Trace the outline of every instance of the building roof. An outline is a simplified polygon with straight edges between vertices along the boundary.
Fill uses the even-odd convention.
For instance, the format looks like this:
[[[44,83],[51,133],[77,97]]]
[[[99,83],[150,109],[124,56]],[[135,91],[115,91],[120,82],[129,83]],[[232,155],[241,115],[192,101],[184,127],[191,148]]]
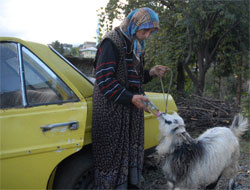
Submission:
[[[91,48],[80,49],[79,51],[82,51],[80,52],[85,51],[97,51],[97,48],[93,47],[89,47]]]

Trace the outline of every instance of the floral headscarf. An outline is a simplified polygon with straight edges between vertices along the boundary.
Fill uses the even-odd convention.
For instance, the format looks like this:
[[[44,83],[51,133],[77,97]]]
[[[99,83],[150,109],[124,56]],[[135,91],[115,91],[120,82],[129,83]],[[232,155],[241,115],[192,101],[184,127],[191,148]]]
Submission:
[[[146,7],[144,8],[140,8],[133,11],[128,15],[122,23],[121,22],[120,28],[124,35],[133,43],[134,47],[133,51],[135,56],[139,61],[141,55],[144,50],[144,40],[142,41],[138,41],[135,37],[135,35],[138,30],[155,28],[156,32],[159,28],[159,20],[158,15],[151,9]]]

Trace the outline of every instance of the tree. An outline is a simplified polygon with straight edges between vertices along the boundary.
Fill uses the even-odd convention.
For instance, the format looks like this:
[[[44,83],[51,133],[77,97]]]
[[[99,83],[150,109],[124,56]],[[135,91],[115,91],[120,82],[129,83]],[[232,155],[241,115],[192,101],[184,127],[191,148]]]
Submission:
[[[184,44],[186,55],[184,60],[183,65],[189,77],[192,81],[194,85],[196,94],[202,95],[204,89],[206,72],[207,72],[211,65],[215,60],[219,48],[224,40],[228,38],[229,34],[233,32],[239,25],[243,15],[238,14],[244,8],[240,2],[230,1],[188,1],[184,2],[178,2],[181,4],[177,6],[177,2],[173,6],[176,11],[180,7],[179,18],[176,23],[177,27],[183,28],[184,27],[186,31],[183,36],[186,41]],[[195,62],[196,72],[191,72]]]
[[[63,44],[62,44],[58,41],[57,40],[54,42],[52,42],[52,47],[61,54],[65,53],[64,52]]]
[[[239,24],[228,34],[226,39],[222,43],[218,50],[216,57],[216,65],[217,63],[216,72],[216,76],[220,78],[222,77],[229,76],[230,73],[233,73],[235,76],[237,81],[236,84],[236,92],[231,93],[236,94],[237,100],[238,105],[240,105],[241,100],[242,88],[243,80],[247,80],[249,71],[249,56],[248,58],[249,52],[249,10],[248,12],[249,2],[247,1],[241,1],[239,2],[235,2],[231,4],[230,11],[234,13],[233,15],[235,19],[239,20]]]
[[[70,53],[73,57],[74,56],[78,57],[79,55],[79,47],[72,47],[70,51]]]
[[[234,54],[228,55],[223,54],[223,49],[236,49],[229,47],[233,45],[240,46],[244,35],[245,41],[249,41],[248,26],[248,11],[249,3],[247,0],[233,1],[225,1],[209,0],[211,1],[197,0],[182,1],[176,0],[159,0],[155,1],[151,0],[144,0],[140,1],[132,0],[127,0],[126,4],[122,3],[118,0],[110,0],[105,10],[102,18],[108,19],[110,24],[116,18],[122,17],[120,14],[127,14],[133,9],[146,6],[151,8],[158,13],[160,20],[160,28],[159,32],[147,41],[147,59],[150,65],[158,64],[171,64],[172,69],[176,77],[175,83],[177,90],[181,92],[185,91],[185,82],[192,81],[193,87],[196,94],[202,95],[204,90],[205,84],[206,74],[211,65],[222,66],[221,60],[227,60],[227,64],[235,65],[235,62],[239,63],[240,59],[235,60]],[[248,47],[244,51],[248,50],[249,45],[244,47]],[[236,36],[232,34],[239,32]],[[242,47],[239,52],[243,51]],[[232,69],[227,71],[233,72]],[[247,65],[243,63],[242,66]],[[105,24],[102,26],[105,28]]]

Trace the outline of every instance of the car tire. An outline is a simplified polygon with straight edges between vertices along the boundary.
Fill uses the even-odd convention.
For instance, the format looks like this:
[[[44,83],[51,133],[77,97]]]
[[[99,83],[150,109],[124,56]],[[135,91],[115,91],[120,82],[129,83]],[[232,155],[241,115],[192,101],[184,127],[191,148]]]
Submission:
[[[56,172],[53,184],[53,189],[94,189],[94,185],[93,164],[91,152],[92,151],[86,151],[88,152],[80,153],[80,152],[67,159],[60,164],[57,169]]]

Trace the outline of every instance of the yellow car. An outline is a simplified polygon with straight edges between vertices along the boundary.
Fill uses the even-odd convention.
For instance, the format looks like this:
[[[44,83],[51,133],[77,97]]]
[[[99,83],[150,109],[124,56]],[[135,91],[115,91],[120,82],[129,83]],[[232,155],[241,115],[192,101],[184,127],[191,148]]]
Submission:
[[[81,72],[70,63],[62,56],[49,46],[10,37],[0,37],[0,66],[1,70],[0,95],[0,129],[1,134],[0,167],[1,172],[0,177],[1,189],[55,189],[59,188],[72,189],[88,189],[93,185],[93,181],[91,151],[91,130],[92,108],[92,99],[93,83]],[[158,144],[158,120],[151,114],[145,113],[145,149],[150,150]],[[162,93],[147,93],[147,96],[159,107],[161,111],[165,110]],[[174,100],[169,95],[168,111],[176,111],[176,106]]]

